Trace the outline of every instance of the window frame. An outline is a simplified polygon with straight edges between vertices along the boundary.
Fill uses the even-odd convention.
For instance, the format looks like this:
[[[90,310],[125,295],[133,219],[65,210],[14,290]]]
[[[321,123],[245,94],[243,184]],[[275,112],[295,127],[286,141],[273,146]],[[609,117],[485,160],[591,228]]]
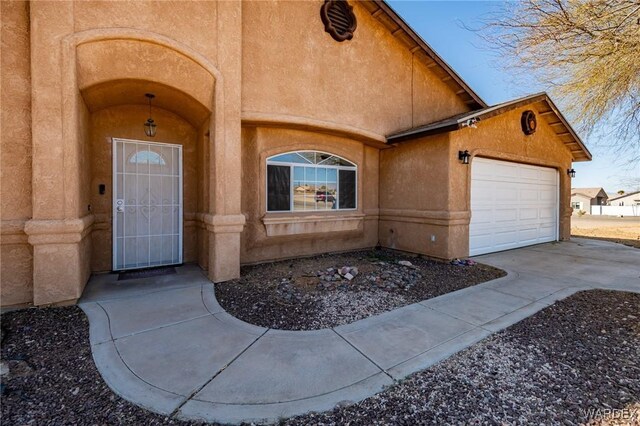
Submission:
[[[315,150],[295,150],[293,151],[287,151],[274,154],[267,157],[264,163],[265,193],[265,210],[267,214],[301,214],[336,213],[348,211],[357,211],[359,207],[359,192],[358,188],[359,176],[357,163],[346,158],[340,155],[328,152]],[[338,170],[336,174],[336,183],[337,187],[336,198],[336,202],[339,203],[339,170],[347,170],[355,172],[355,208],[340,208],[320,210],[294,210],[294,190],[293,179],[295,166],[309,167],[329,169],[334,169]],[[269,210],[268,205],[268,183],[268,165],[290,166],[290,180],[289,184],[290,196],[290,203],[289,210]],[[353,166],[349,166],[296,163],[292,162],[274,161],[272,159],[279,156],[289,154],[294,154],[296,153],[310,153],[323,154],[336,157],[353,164]]]

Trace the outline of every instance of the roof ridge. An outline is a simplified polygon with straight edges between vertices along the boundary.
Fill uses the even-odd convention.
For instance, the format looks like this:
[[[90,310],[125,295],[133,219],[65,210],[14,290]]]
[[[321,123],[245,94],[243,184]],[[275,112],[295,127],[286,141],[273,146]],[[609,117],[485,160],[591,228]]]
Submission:
[[[640,191],[633,191],[635,192],[626,193],[619,195],[618,195],[615,197],[607,199],[610,201],[629,196],[640,194]]]

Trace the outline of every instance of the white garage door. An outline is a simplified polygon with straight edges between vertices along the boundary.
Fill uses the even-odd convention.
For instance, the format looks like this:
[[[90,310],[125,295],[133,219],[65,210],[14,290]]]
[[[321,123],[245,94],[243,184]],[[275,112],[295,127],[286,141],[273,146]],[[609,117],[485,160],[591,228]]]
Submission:
[[[555,169],[481,158],[475,158],[472,162],[470,242],[470,256],[477,255],[558,240],[558,177]]]

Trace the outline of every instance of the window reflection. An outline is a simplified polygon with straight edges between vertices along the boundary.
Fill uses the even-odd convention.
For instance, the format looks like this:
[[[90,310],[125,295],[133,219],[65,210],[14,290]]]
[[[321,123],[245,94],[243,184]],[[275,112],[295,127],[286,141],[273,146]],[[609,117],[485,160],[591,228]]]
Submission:
[[[355,171],[356,167],[353,163],[331,154],[309,151],[300,152],[286,153],[271,157],[267,161],[268,165],[283,167],[288,167],[290,171],[287,181],[280,184],[274,179],[268,181],[268,205],[273,206],[275,198],[289,201],[289,206],[284,205],[276,207],[270,207],[268,211],[309,211],[347,209],[356,209],[356,190]],[[284,193],[289,189],[291,197]],[[280,197],[276,191],[283,191]]]
[[[152,151],[148,151],[139,151],[131,156],[129,159],[129,163],[134,164],[145,164],[164,165],[166,164],[164,158],[158,153]]]

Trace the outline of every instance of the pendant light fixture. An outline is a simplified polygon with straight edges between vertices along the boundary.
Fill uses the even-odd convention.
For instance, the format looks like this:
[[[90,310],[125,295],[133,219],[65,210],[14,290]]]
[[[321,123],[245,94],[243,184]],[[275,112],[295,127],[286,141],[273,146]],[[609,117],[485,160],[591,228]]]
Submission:
[[[145,134],[149,137],[154,137],[156,134],[156,130],[157,126],[151,116],[151,107],[152,99],[155,98],[155,95],[151,93],[147,93],[146,92],[145,97],[147,97],[149,101],[149,117],[145,123],[144,124],[144,128]]]

